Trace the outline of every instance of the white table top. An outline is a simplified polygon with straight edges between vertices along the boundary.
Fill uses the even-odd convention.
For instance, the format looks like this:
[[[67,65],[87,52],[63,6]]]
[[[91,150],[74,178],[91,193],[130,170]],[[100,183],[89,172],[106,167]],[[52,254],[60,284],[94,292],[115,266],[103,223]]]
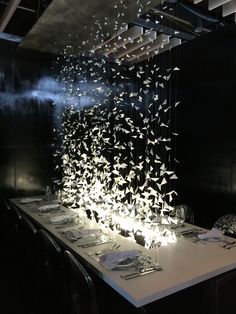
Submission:
[[[109,271],[102,266],[92,257],[87,254],[92,250],[97,251],[98,247],[84,248],[78,247],[76,242],[71,243],[63,237],[55,226],[46,222],[45,217],[46,214],[40,214],[36,211],[39,206],[46,205],[46,200],[38,203],[21,204],[19,199],[11,199],[12,202],[35,221],[56,236],[59,241],[63,243],[83,259],[86,263],[92,269],[109,285],[136,307],[141,307],[176,292],[236,268],[236,247],[233,247],[229,250],[222,247],[223,243],[217,242],[209,242],[205,244],[199,243],[194,243],[187,239],[179,237],[177,242],[169,245],[158,248],[157,255],[157,260],[163,269],[162,271],[158,271],[147,275],[127,280],[121,278],[120,275],[125,271]],[[120,250],[136,248],[151,256],[154,260],[156,254],[155,250],[148,250],[141,246],[119,235],[115,235],[115,241],[121,245]],[[93,228],[96,226],[92,221],[88,220],[86,227]],[[186,230],[194,226],[186,224]],[[100,244],[99,250],[104,247]]]

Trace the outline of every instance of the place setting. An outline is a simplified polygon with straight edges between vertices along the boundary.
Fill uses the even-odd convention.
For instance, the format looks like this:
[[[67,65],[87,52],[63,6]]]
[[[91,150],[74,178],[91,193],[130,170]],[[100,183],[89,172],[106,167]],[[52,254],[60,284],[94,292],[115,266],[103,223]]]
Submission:
[[[232,247],[236,247],[236,240],[234,240],[226,236],[220,229],[215,228],[209,229],[211,230],[206,231],[200,228],[195,228],[180,232],[180,237],[185,238],[183,239],[189,240],[193,243],[197,244],[198,243],[202,244],[219,243],[224,244],[220,247],[230,250]]]
[[[83,222],[77,213],[71,213],[66,211],[59,206],[57,208],[56,206],[52,208],[54,209],[43,211],[41,213],[42,219],[48,224],[52,225],[56,229],[60,230],[66,228],[74,226],[77,228],[83,224],[85,224]]]
[[[49,204],[41,206],[36,209],[39,213],[47,213],[51,212],[58,211],[62,210],[61,206],[58,204]]]
[[[80,246],[88,245],[102,241],[100,229],[84,229],[85,225],[83,224],[79,224],[74,227],[76,228],[71,228],[66,230],[60,231],[61,235],[68,240],[68,241],[73,242],[77,241],[77,245]]]
[[[162,268],[157,261],[153,262],[151,256],[145,254],[141,251],[136,249],[131,249],[127,250],[121,249],[121,245],[116,243],[117,242],[113,242],[109,244],[104,248],[93,251],[88,251],[87,254],[92,257],[92,258],[106,269],[110,271],[124,271],[120,276],[121,278],[127,280],[134,278],[152,273],[156,271],[161,271]]]
[[[19,203],[22,204],[28,204],[41,202],[45,199],[38,197],[27,197],[20,199]]]

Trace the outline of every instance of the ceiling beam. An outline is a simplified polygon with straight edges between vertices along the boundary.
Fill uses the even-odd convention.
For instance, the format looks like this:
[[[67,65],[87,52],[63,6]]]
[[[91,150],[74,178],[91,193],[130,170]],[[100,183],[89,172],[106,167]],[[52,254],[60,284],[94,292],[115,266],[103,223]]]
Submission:
[[[18,6],[21,1],[22,0],[10,0],[7,6],[3,12],[3,13],[0,19],[0,32],[4,32],[5,29],[15,12]]]
[[[126,60],[131,61],[135,60],[135,59],[139,58],[144,55],[148,55],[150,53],[155,50],[157,51],[159,48],[163,47],[167,44],[169,43],[169,36],[165,34],[160,34],[157,38],[150,43],[132,52],[131,56],[127,55],[125,57]]]
[[[153,30],[172,36],[179,38],[183,40],[187,40],[188,41],[193,39],[197,36],[186,32],[180,31],[177,30],[170,27],[165,26],[159,23],[156,23],[152,21],[146,21],[145,19],[141,18],[137,18],[132,24],[138,25],[149,29],[152,30]]]
[[[143,27],[137,26],[139,25],[134,25],[126,31],[121,34],[117,37],[113,38],[109,43],[102,46],[101,51],[99,50],[96,52],[101,53],[109,54],[114,52],[121,47],[127,43],[128,43],[143,35]]]
[[[124,32],[128,30],[128,24],[127,24],[113,34],[112,36],[107,39],[106,39],[103,41],[98,45],[91,50],[93,51],[97,51],[103,47],[104,45],[108,45],[112,40],[120,35]]]
[[[236,12],[236,0],[232,0],[228,2],[223,5],[223,11],[222,13],[223,17],[224,17]]]
[[[231,0],[209,0],[208,7],[209,10],[212,10],[223,5],[224,4],[230,1]]]
[[[143,35],[139,37],[135,40],[131,42],[126,44],[122,47],[116,52],[112,55],[115,58],[119,58],[123,57],[128,54],[129,54],[133,51],[141,47],[146,45],[156,39],[156,34],[158,34],[154,31],[147,30]]]
[[[148,60],[154,56],[156,56],[156,55],[171,49],[179,45],[181,45],[181,39],[172,37],[174,38],[172,38],[169,39],[169,43],[168,43],[162,47],[161,47],[156,50],[152,51],[152,52],[137,58],[138,59],[133,60],[134,63],[140,62],[145,60],[148,59]]]

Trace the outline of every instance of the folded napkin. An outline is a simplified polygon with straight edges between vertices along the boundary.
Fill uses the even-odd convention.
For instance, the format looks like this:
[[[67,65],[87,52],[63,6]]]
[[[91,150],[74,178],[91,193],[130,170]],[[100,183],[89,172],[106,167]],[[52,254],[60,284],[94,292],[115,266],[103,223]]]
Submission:
[[[20,200],[20,201],[21,204],[25,204],[33,202],[37,202],[42,201],[44,200],[41,198],[24,198]]]
[[[137,265],[139,256],[140,256],[140,252],[137,250],[126,250],[128,251],[124,251],[116,252],[118,251],[113,252],[109,252],[102,255],[101,255],[100,259],[100,263],[106,268],[110,270],[116,270],[125,269]]]
[[[65,224],[73,221],[73,217],[69,215],[58,215],[60,216],[56,216],[49,218],[49,222],[53,224]]]
[[[216,228],[212,228],[212,229],[205,233],[199,234],[198,233],[198,238],[202,240],[217,241],[222,240],[224,239],[224,235],[222,231]]]
[[[98,229],[86,229],[82,230],[74,229],[69,229],[71,230],[63,231],[62,230],[62,234],[67,238],[70,240],[74,241],[78,239],[89,239],[93,240],[97,239],[101,235],[101,231]]]
[[[39,211],[42,212],[48,212],[52,210],[56,210],[60,208],[60,205],[58,204],[51,204],[49,205],[45,205],[38,208]]]

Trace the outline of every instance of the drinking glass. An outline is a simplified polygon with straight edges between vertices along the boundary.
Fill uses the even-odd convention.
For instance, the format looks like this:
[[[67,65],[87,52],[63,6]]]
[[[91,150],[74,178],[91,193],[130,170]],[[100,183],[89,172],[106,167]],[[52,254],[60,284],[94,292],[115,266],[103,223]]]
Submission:
[[[62,204],[62,192],[60,189],[55,193],[56,195],[57,201],[61,206]]]
[[[51,200],[50,199],[50,196],[52,193],[51,187],[50,186],[46,186],[45,193],[47,197],[47,201]]]

